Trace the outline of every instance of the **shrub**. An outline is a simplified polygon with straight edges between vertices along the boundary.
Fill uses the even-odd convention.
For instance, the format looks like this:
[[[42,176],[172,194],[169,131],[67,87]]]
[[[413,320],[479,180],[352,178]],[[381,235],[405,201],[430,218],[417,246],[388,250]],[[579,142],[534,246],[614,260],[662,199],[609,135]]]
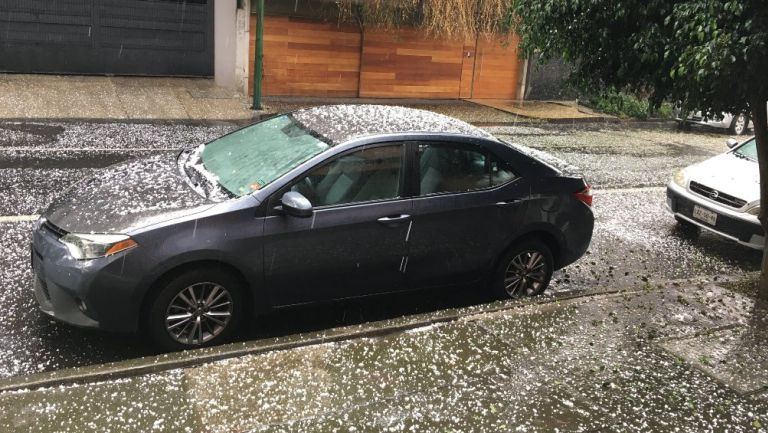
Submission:
[[[602,94],[593,101],[594,108],[599,111],[609,114],[621,117],[631,117],[641,119],[645,119],[649,117],[650,110],[650,106],[647,99],[640,99],[634,95],[623,92],[611,91]]]
[[[647,99],[627,92],[609,91],[600,95],[592,100],[591,104],[594,109],[605,113],[621,117],[628,117],[640,119],[646,119],[650,117],[667,118],[672,118],[673,114],[673,105],[667,102],[663,102],[657,109],[653,109]]]

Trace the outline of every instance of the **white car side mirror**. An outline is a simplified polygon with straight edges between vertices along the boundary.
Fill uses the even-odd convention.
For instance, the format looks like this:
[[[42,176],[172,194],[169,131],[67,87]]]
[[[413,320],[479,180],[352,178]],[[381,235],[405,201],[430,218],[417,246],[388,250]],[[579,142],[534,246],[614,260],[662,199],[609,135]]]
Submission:
[[[729,138],[726,142],[728,148],[732,148],[736,146],[738,143],[738,141],[732,138]]]

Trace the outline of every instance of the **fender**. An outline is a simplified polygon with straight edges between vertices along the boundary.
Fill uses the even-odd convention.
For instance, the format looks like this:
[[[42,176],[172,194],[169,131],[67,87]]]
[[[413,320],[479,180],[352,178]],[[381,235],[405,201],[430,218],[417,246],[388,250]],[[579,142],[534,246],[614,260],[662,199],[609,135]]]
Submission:
[[[244,277],[253,305],[254,311],[268,311],[271,307],[271,303],[264,304],[264,300],[269,298],[262,295],[266,294],[259,292],[263,287],[263,275],[254,271],[252,267],[239,258],[224,254],[220,251],[214,250],[195,250],[172,256],[160,263],[142,278],[136,289],[133,301],[137,309],[136,320],[136,327],[140,318],[140,310],[146,298],[155,284],[164,276],[176,269],[197,262],[219,262],[233,267]],[[256,302],[257,298],[261,302]]]

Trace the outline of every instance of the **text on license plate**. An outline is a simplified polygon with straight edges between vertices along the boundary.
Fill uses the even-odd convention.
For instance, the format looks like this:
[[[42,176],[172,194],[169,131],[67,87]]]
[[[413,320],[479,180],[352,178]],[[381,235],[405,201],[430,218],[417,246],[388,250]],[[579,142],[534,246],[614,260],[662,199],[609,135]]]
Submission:
[[[714,212],[696,205],[694,205],[693,210],[693,217],[706,223],[713,226],[716,224],[717,217],[717,213]]]

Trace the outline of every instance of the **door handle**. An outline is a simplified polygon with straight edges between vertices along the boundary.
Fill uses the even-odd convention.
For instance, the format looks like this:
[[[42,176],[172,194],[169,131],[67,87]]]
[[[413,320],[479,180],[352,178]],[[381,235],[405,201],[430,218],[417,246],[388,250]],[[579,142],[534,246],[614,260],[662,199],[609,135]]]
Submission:
[[[398,216],[384,217],[378,218],[378,222],[385,225],[394,225],[400,223],[407,222],[411,220],[411,215],[403,214]]]
[[[511,200],[506,200],[497,202],[496,205],[498,207],[504,207],[512,205],[520,202],[522,200],[518,199],[509,199]]]

